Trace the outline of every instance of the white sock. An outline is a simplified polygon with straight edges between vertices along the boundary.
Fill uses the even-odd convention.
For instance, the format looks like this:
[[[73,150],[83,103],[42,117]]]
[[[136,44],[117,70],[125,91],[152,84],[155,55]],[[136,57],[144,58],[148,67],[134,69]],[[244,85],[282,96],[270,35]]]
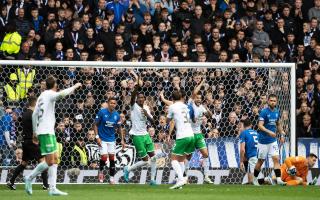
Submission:
[[[48,166],[46,162],[44,161],[40,163],[33,169],[33,171],[25,178],[31,179],[29,180],[33,180],[36,176],[40,174],[47,169],[48,169]]]
[[[209,158],[204,158],[203,161],[204,174],[205,178],[209,176]]]
[[[151,170],[151,180],[154,181],[155,180],[156,172],[156,160],[155,158],[154,160],[152,156],[150,164]]]
[[[140,160],[142,161],[139,161],[132,165],[133,166],[128,167],[128,171],[131,171],[135,169],[139,168],[148,164],[148,162],[146,161]]]
[[[57,171],[57,169],[58,165],[56,164],[54,164],[50,166],[48,172],[48,181],[50,188],[51,189],[55,189],[56,187]]]
[[[184,160],[186,161],[182,164],[184,165],[183,168],[183,173],[184,171],[187,177],[188,177],[189,164],[189,160]]]
[[[181,169],[181,167],[178,161],[176,160],[172,160],[171,163],[172,167],[175,171],[178,176],[179,181],[183,180],[183,173]]]
[[[184,175],[185,169],[185,163],[183,162],[179,162],[180,167],[183,175]]]

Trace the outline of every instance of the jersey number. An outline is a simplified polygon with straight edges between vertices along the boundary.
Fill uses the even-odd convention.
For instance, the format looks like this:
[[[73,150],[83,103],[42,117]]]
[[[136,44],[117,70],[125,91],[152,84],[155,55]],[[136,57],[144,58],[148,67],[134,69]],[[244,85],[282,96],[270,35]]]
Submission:
[[[43,106],[44,103],[40,101],[39,104],[39,112],[37,122],[37,128],[39,125],[39,123],[41,119],[43,116],[44,111]]]
[[[186,111],[182,111],[182,114],[184,119],[184,123],[190,123],[189,115],[188,115]]]
[[[259,136],[253,136],[254,141],[255,143],[255,147],[259,146],[258,145],[258,141],[257,137]]]

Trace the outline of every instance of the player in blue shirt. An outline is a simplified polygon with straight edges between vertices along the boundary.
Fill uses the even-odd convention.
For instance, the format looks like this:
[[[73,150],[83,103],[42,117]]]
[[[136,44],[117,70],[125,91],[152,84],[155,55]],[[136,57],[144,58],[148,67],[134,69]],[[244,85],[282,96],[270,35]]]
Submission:
[[[108,98],[108,107],[100,110],[96,116],[94,127],[97,142],[100,147],[100,153],[101,155],[99,173],[99,182],[104,182],[104,177],[103,170],[106,162],[109,157],[110,166],[109,170],[110,176],[110,184],[114,184],[115,164],[115,153],[116,143],[115,145],[116,137],[116,130],[121,135],[122,141],[122,145],[124,145],[123,135],[121,134],[120,121],[120,115],[115,109],[117,102],[115,98]]]
[[[254,130],[252,129],[252,125],[250,119],[246,119],[241,121],[242,129],[241,127],[242,130],[240,134],[240,168],[248,173],[248,183],[252,183],[254,170],[256,164],[258,159],[257,158],[258,133]]]
[[[265,159],[267,159],[269,154],[272,158],[274,166],[274,170],[277,180],[277,184],[283,185],[287,184],[281,180],[281,173],[279,161],[279,150],[277,140],[277,132],[280,133],[282,138],[286,135],[282,127],[280,120],[280,111],[276,108],[277,102],[277,95],[271,94],[268,98],[268,107],[261,110],[259,117],[258,128],[259,128],[258,135],[258,161],[255,167],[253,185],[259,185],[258,180],[258,176],[260,172],[262,164],[263,164]]]

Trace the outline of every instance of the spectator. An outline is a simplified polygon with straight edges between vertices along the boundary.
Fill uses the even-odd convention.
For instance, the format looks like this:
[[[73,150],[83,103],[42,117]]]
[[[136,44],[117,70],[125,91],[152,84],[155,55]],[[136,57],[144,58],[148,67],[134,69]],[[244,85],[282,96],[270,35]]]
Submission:
[[[72,152],[71,153],[72,164],[73,168],[82,168],[88,165],[88,160],[86,152],[84,139],[81,137],[79,137],[76,142],[74,146],[74,148]]]
[[[17,75],[19,83],[21,90],[21,98],[23,99],[27,97],[28,90],[33,86],[33,82],[35,78],[36,74],[36,70],[34,69],[29,65],[23,65],[23,67],[17,69]]]
[[[218,129],[215,128],[211,130],[208,134],[208,138],[211,139],[211,138],[216,139],[220,137]]]
[[[17,54],[19,53],[20,49],[21,39],[22,41],[21,35],[17,32],[16,27],[12,24],[7,24],[6,27],[6,35],[5,35],[0,47],[1,57],[5,58],[8,56],[12,56],[9,58],[6,59],[14,59],[13,57]]]
[[[285,26],[285,22],[283,18],[278,18],[277,21],[277,25],[270,33],[270,37],[272,41],[272,44],[282,45],[285,44],[286,40],[286,36],[289,30]]]
[[[314,7],[310,9],[309,8],[308,15],[310,21],[313,17],[314,17],[318,19],[319,21],[320,19],[320,0],[314,0]]]
[[[263,31],[263,21],[257,21],[256,24],[256,29],[253,33],[252,39],[254,47],[254,53],[256,53],[261,56],[263,56],[263,49],[267,47],[271,44],[271,42],[267,33]]]
[[[6,98],[5,103],[5,105],[16,106],[18,106],[20,99],[21,101],[22,93],[22,89],[20,85],[18,83],[18,78],[16,74],[12,73],[11,75],[10,73],[10,82],[7,83],[4,87],[4,92],[5,90],[4,97]]]
[[[167,135],[169,130],[169,125],[167,124],[166,117],[165,115],[160,115],[159,119],[159,123],[156,127],[156,131],[158,132],[158,139],[159,137],[163,139],[162,137],[164,137],[159,135],[163,134]]]
[[[127,8],[123,4],[118,1],[120,0],[114,0],[113,2],[109,2],[107,5],[106,9],[108,10],[112,10],[114,14],[114,19],[113,21],[115,25],[117,25],[122,21],[122,17],[123,17]]]
[[[95,139],[95,134],[93,129],[89,129],[87,136],[85,140],[85,145],[87,158],[88,162],[88,166],[94,169],[97,169],[99,166],[100,156],[99,147]]]
[[[15,24],[18,32],[24,40],[25,39],[26,39],[28,33],[31,28],[32,27],[30,23],[25,17],[25,12],[24,8],[18,8],[18,16],[15,20]]]
[[[203,11],[201,6],[199,5],[198,4],[195,8],[195,13],[193,18],[191,18],[191,29],[193,33],[194,34],[202,35],[200,34],[202,34],[202,30],[204,26],[206,20],[205,19],[203,15]]]
[[[222,121],[222,127],[221,127],[219,132],[221,137],[236,137],[238,134],[237,127],[238,121],[238,117],[235,112],[230,112],[228,117]]]
[[[34,8],[31,9],[32,22],[32,26],[34,29],[36,33],[40,33],[40,35],[43,31],[44,25],[44,21],[43,16],[39,16],[39,9],[34,7]]]
[[[79,19],[75,19],[72,23],[72,27],[71,29],[64,32],[64,37],[65,47],[68,48],[73,48],[73,49],[77,48],[78,40],[84,40],[84,35],[80,31],[81,27],[81,23]]]
[[[5,111],[7,113],[1,118],[0,123],[1,129],[0,142],[1,161],[2,159],[1,165],[4,166],[10,166],[13,159],[15,154],[14,149],[16,146],[16,131],[17,131],[15,123],[18,119],[18,115],[17,111],[13,111],[10,107],[7,107]]]
[[[299,126],[297,131],[297,135],[298,139],[300,137],[314,137],[317,135],[314,132],[311,122],[311,116],[308,114],[307,114],[303,116],[302,126]]]

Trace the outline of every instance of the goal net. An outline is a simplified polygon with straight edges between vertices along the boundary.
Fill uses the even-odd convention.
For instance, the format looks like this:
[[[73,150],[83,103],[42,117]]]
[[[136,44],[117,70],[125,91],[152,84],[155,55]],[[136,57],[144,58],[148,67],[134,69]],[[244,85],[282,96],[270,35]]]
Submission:
[[[115,179],[116,183],[123,183],[122,168],[127,165],[131,165],[139,160],[135,148],[132,143],[132,139],[128,133],[131,126],[130,115],[130,97],[139,76],[143,82],[141,87],[146,99],[146,103],[155,119],[156,124],[148,124],[148,131],[155,144],[155,152],[161,156],[157,161],[157,170],[156,181],[163,184],[172,182],[175,176],[170,163],[170,154],[173,144],[164,143],[169,127],[165,120],[169,108],[162,99],[171,100],[171,93],[175,90],[184,90],[188,99],[198,84],[204,79],[206,80],[200,90],[203,99],[203,103],[214,114],[209,117],[203,117],[202,132],[204,134],[209,152],[211,178],[215,184],[240,184],[246,179],[245,174],[239,168],[240,155],[239,150],[239,137],[238,124],[241,119],[250,118],[253,123],[253,127],[257,129],[259,110],[265,107],[267,103],[267,96],[272,93],[278,95],[278,106],[286,135],[284,143],[279,145],[282,159],[290,155],[295,155],[295,72],[295,65],[286,63],[162,63],[78,62],[30,61],[0,61],[1,67],[0,81],[1,87],[1,129],[5,126],[3,122],[10,107],[19,118],[26,107],[27,98],[31,96],[39,96],[41,92],[45,90],[45,79],[50,75],[56,76],[60,90],[79,82],[83,83],[83,87],[68,97],[58,101],[56,105],[56,123],[55,130],[58,142],[60,156],[59,160],[58,183],[98,183],[99,151],[92,128],[96,114],[109,97],[115,97],[118,101],[116,110],[121,114],[122,127],[126,134],[126,142],[129,146],[122,152],[119,137],[116,141],[116,172]],[[4,183],[9,180],[13,169],[21,162],[22,150],[22,127],[19,119],[11,116],[10,137],[11,148],[7,144],[6,138],[2,137],[0,171],[0,182]],[[188,174],[191,178],[192,183],[202,184],[204,179],[202,167],[203,161],[201,154],[197,151],[193,153]],[[147,167],[135,171],[130,175],[133,183],[144,183],[149,180],[150,175]],[[85,153],[86,157],[82,159],[75,156],[75,145],[80,146]],[[29,174],[37,162],[30,162],[23,174]],[[263,166],[267,169],[272,168],[272,162],[270,158]],[[108,179],[108,167],[105,171],[106,183]],[[16,182],[22,181],[21,175]],[[41,182],[40,176],[37,182]]]

